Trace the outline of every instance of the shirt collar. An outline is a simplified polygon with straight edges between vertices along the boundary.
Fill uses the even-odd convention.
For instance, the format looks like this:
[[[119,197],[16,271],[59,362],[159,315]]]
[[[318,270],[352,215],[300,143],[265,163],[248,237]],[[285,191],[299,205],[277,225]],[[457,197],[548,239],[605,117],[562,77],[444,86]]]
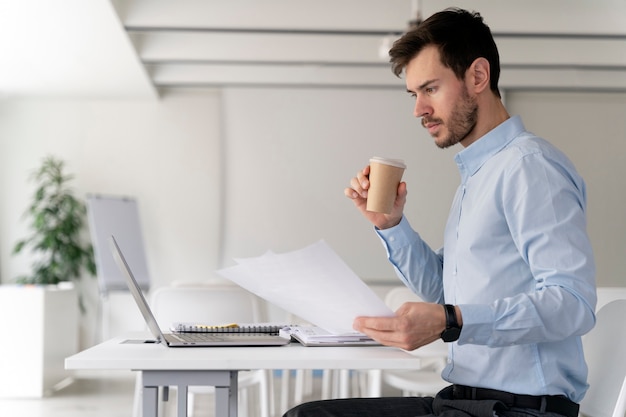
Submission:
[[[481,168],[484,163],[510,143],[511,141],[525,130],[522,122],[520,116],[513,116],[505,121],[470,145],[459,152],[455,156],[455,161],[460,172],[462,181],[464,183]]]

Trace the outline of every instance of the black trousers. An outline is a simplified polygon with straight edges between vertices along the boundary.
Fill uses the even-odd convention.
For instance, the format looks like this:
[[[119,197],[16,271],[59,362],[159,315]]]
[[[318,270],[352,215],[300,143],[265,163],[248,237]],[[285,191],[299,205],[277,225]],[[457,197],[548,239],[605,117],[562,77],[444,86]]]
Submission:
[[[529,417],[561,417],[560,414],[542,412],[532,409],[509,408],[497,400],[464,400],[452,399],[452,387],[447,387],[434,397],[393,397],[371,398],[357,398],[316,401],[305,403],[295,407],[287,412],[283,417],[427,417],[431,416],[448,417]]]

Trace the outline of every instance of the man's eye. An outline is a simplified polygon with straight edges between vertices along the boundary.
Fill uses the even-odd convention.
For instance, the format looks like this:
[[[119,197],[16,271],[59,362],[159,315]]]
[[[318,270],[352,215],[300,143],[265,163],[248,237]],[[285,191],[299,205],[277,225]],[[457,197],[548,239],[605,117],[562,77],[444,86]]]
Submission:
[[[436,88],[434,87],[429,87],[425,89],[426,94],[429,94],[430,95],[435,93],[436,92]]]

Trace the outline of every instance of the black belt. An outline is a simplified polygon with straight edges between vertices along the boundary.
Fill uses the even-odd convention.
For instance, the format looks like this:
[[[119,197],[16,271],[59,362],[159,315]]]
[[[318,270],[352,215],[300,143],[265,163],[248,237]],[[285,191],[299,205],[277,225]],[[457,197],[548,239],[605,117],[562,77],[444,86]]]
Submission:
[[[490,389],[472,387],[460,385],[453,385],[453,399],[480,400],[495,400],[501,402],[508,407],[525,408],[538,410],[542,412],[552,412],[564,415],[570,417],[578,417],[579,405],[562,396],[541,396],[521,395],[513,394],[508,392]]]

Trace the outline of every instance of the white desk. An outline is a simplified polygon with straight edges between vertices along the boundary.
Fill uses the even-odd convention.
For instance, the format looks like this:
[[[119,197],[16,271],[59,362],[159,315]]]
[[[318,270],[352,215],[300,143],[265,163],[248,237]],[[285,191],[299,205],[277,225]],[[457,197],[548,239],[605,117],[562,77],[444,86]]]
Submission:
[[[237,374],[239,370],[266,369],[352,369],[356,370],[379,369],[415,369],[420,367],[420,358],[398,349],[385,347],[304,347],[296,343],[281,347],[271,347],[167,348],[162,345],[142,342],[147,335],[132,335],[112,339],[67,358],[64,363],[67,370],[133,370],[141,373],[143,389],[143,417],[157,416],[159,387],[178,386],[178,417],[187,416],[187,389],[189,385],[215,386],[216,417],[237,417]]]

